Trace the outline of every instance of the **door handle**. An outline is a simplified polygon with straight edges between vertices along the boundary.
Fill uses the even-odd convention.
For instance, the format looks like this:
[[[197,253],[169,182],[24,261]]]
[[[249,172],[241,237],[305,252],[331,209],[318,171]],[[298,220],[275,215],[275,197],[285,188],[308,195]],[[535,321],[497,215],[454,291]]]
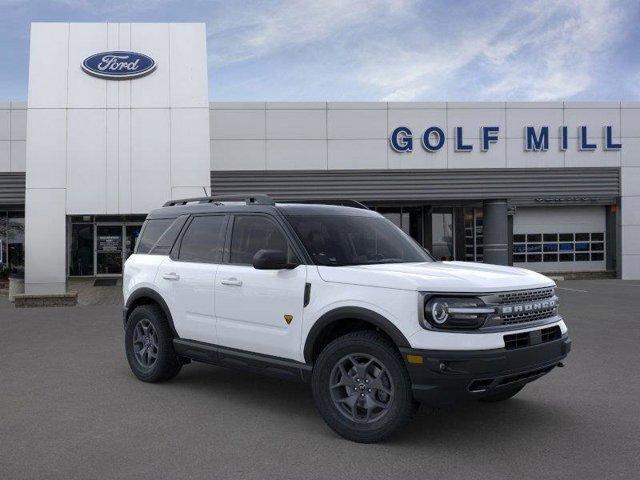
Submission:
[[[180,280],[180,276],[174,272],[170,272],[172,273],[163,274],[163,278],[167,280],[173,281],[177,281]]]
[[[242,281],[234,277],[230,278],[222,279],[221,282],[222,285],[235,286],[242,286]]]

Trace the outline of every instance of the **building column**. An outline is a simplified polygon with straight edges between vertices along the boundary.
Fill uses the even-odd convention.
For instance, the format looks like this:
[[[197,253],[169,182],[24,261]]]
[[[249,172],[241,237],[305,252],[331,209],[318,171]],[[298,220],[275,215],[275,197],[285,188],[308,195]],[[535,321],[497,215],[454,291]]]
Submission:
[[[483,241],[484,263],[500,265],[509,265],[508,238],[508,221],[507,200],[492,200],[484,202],[483,206],[484,210],[483,231]]]
[[[66,234],[65,189],[43,188],[27,188],[26,192],[25,213],[25,293],[30,294],[58,294],[66,292]]]

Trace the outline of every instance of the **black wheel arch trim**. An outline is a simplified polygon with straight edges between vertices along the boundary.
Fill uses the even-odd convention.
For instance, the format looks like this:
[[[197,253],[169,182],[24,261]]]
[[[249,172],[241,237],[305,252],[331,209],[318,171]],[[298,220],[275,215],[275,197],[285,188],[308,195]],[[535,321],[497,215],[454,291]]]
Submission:
[[[159,305],[163,311],[169,323],[170,328],[174,338],[180,338],[176,331],[170,309],[160,294],[151,288],[143,287],[134,291],[127,300],[124,310],[124,316],[123,320],[125,328],[128,317],[132,310],[132,306],[139,300],[143,298],[147,298],[153,301]]]
[[[390,337],[398,348],[410,348],[410,343],[404,335],[393,323],[383,316],[376,312],[363,307],[338,307],[322,315],[315,323],[307,336],[303,352],[306,363],[312,364],[313,358],[313,352],[316,342],[325,328],[336,322],[347,320],[359,320],[369,323],[378,328]]]

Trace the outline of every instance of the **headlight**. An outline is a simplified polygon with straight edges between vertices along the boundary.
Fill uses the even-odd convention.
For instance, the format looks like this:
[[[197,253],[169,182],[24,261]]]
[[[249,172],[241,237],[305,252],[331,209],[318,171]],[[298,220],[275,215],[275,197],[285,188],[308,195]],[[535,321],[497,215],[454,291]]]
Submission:
[[[495,313],[495,308],[487,306],[480,298],[472,297],[426,297],[424,307],[424,322],[421,323],[423,327],[429,329],[435,328],[440,329],[476,329],[482,326],[489,315]]]

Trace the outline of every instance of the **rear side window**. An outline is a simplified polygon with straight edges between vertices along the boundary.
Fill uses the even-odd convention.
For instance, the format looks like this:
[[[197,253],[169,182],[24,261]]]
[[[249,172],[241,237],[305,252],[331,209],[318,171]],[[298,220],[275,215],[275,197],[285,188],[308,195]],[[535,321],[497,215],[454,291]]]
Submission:
[[[181,230],[188,218],[188,215],[183,215],[174,220],[173,222],[160,237],[152,248],[149,254],[156,255],[168,255],[170,252]]]
[[[224,241],[226,220],[226,216],[222,215],[214,215],[212,216],[202,216],[194,217],[192,221],[189,225],[182,239],[179,255],[179,260],[182,261],[208,263],[221,263]]]
[[[148,254],[161,236],[176,219],[172,218],[167,219],[151,219],[146,221],[140,237],[138,243],[135,254]]]

